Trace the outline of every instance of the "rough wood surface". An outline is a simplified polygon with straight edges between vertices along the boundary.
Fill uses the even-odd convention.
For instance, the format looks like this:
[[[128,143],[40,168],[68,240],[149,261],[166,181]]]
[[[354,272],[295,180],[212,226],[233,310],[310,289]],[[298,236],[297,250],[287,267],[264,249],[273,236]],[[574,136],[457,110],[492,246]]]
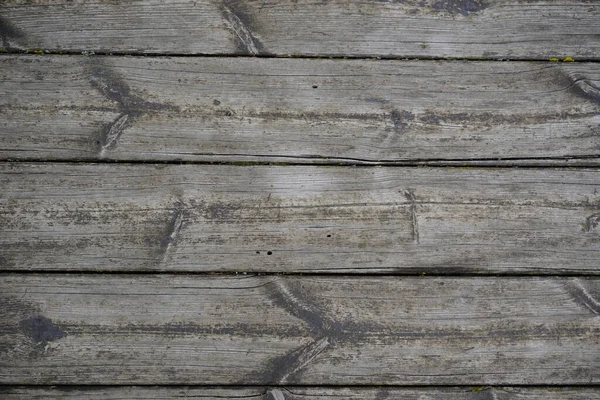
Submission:
[[[0,222],[3,232],[0,238],[0,265],[7,270],[56,270],[211,271],[499,273],[595,274],[600,269],[600,171],[596,169],[481,169],[368,167],[260,166],[123,164],[6,163],[0,165]]]
[[[550,388],[497,387],[419,388],[355,388],[287,387],[260,388],[254,387],[234,388],[226,387],[141,387],[137,386],[117,387],[4,387],[0,387],[0,394],[4,400],[56,399],[109,400],[146,399],[190,399],[299,400],[336,399],[365,400],[398,399],[407,400],[564,400],[600,400],[600,388],[591,388],[556,387]]]
[[[260,161],[307,163],[428,163],[554,165],[600,165],[600,65],[591,63],[508,63],[429,61],[178,58],[51,56],[4,56],[0,60],[0,159],[59,160],[121,160]]]
[[[82,51],[197,54],[291,55],[484,58],[489,59],[546,59],[553,57],[598,58],[600,54],[600,6],[596,0],[537,0],[531,1],[509,0],[379,0],[294,1],[266,0],[139,0],[135,1],[3,0],[0,6],[0,36],[4,48],[13,51],[28,49],[78,52]]]
[[[0,382],[7,384],[224,384],[388,385],[427,384],[435,385],[600,384],[600,279],[549,278],[481,278],[248,276],[244,277],[227,276],[141,275],[5,274],[1,277]]]

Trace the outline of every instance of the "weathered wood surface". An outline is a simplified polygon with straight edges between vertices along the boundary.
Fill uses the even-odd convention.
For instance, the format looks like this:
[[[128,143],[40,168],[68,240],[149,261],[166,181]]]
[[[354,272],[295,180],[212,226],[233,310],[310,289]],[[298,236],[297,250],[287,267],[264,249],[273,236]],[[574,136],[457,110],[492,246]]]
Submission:
[[[56,51],[75,51],[126,52],[156,54],[216,54],[418,57],[446,57],[504,59],[547,59],[551,57],[600,58],[600,4],[594,0],[561,0],[533,1],[505,0],[408,0],[404,1],[346,0],[320,2],[265,0],[140,0],[136,1],[4,0],[0,6],[0,34],[5,50],[38,49]]]
[[[3,231],[0,241],[1,267],[6,270],[66,270],[339,272],[538,273],[595,274],[600,270],[600,171],[596,169],[486,169],[354,167],[121,164],[7,163],[0,165],[0,225]]]
[[[329,399],[372,400],[391,399],[414,400],[571,400],[600,400],[600,389],[591,387],[555,387],[551,388],[529,387],[488,387],[400,388],[335,388],[313,387],[276,387],[272,388],[244,387],[231,388],[227,387],[142,387],[138,386],[114,387],[20,387],[0,386],[0,394],[4,400],[57,399],[95,399],[108,400],[147,399],[206,399],[277,400],[306,400]]]
[[[0,381],[5,384],[227,384],[386,385],[429,384],[433,385],[600,384],[600,279],[484,277],[480,278],[251,276],[245,277],[226,276],[144,275],[3,274],[1,278]]]
[[[600,65],[591,63],[516,63],[413,61],[192,58],[161,58],[5,55],[0,60],[0,159],[59,160],[153,160],[293,162],[300,163],[396,163],[525,164],[600,165]]]

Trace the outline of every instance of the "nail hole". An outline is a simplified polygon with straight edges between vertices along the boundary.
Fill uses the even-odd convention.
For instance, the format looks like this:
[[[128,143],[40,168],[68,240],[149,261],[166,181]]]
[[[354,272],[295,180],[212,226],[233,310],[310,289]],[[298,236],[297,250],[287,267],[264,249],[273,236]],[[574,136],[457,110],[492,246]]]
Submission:
[[[260,251],[256,251],[256,254],[260,254]]]
[[[267,253],[268,255],[272,255],[272,251],[268,251]]]
[[[312,85],[313,90],[314,89],[318,88],[318,85],[314,84],[315,85]]]
[[[329,234],[328,233],[327,237],[331,237],[333,235]]]

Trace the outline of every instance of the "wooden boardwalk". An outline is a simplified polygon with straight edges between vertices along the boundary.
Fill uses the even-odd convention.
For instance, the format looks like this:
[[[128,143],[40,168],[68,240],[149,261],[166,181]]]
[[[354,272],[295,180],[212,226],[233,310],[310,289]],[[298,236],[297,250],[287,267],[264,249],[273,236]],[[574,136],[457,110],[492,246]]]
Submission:
[[[0,5],[0,399],[238,399],[295,400],[324,399],[493,400],[600,399],[600,0],[339,0],[310,2],[290,0],[5,0]]]

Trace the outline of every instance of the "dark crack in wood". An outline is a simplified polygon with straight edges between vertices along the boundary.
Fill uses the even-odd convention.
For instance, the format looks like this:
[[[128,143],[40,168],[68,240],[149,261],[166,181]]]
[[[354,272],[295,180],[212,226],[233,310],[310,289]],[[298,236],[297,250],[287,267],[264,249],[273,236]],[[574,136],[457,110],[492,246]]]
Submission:
[[[411,223],[412,231],[411,233],[413,241],[418,244],[420,243],[418,223],[417,209],[417,204],[415,196],[413,190],[406,190],[404,194],[406,198],[410,203],[410,207]]]
[[[160,265],[164,265],[168,263],[172,254],[172,250],[176,243],[184,222],[186,210],[185,205],[182,201],[177,201],[175,204],[174,210],[171,218],[167,225],[165,234],[160,242]]]

